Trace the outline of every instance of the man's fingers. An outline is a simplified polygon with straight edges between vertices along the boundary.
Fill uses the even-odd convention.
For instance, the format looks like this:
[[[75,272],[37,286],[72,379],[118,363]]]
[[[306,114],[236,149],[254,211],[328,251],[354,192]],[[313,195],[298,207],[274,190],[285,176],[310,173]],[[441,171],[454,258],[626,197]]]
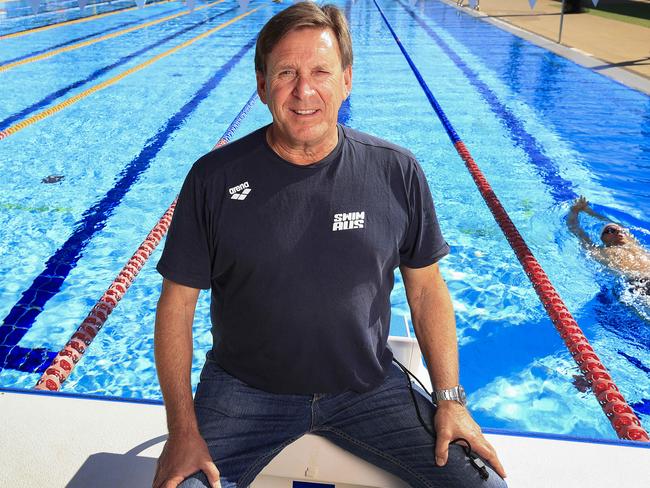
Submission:
[[[156,471],[152,485],[152,488],[160,488],[162,487],[165,480],[160,465],[159,461],[157,467]]]
[[[449,444],[451,440],[451,437],[448,432],[444,431],[440,431],[436,437],[435,452],[436,465],[443,466],[447,464]]]
[[[211,461],[206,462],[202,469],[207,477],[211,487],[214,488],[221,488],[220,478],[220,474],[215,464]]]
[[[492,465],[499,476],[500,476],[505,479],[507,475],[503,466],[496,455],[495,453],[493,460],[488,460],[488,462]]]
[[[481,442],[477,443],[476,447],[472,446],[475,450],[475,452],[485,459],[503,479],[506,475],[505,470],[497,456],[496,452],[492,445],[483,437]]]
[[[159,468],[157,468],[152,484],[152,488],[158,488],[159,484],[159,479],[158,481],[159,475]]]
[[[507,476],[504,468],[495,452],[492,452],[489,456],[485,456],[485,458],[499,475],[503,478]]]
[[[152,484],[152,488],[160,488],[161,482],[161,463],[160,459],[162,455],[157,459],[156,465],[156,469],[154,477]],[[163,449],[163,454],[164,452],[164,447]]]
[[[162,486],[162,488],[176,488],[179,484],[183,482],[184,478],[179,476],[178,476],[168,479]]]

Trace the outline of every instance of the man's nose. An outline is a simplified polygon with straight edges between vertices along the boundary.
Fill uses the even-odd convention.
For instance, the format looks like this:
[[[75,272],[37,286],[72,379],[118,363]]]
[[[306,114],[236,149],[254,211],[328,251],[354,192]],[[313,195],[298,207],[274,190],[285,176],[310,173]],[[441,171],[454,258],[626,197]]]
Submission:
[[[296,80],[294,88],[294,95],[299,98],[309,97],[315,93],[315,91],[308,77],[303,75],[299,75]]]

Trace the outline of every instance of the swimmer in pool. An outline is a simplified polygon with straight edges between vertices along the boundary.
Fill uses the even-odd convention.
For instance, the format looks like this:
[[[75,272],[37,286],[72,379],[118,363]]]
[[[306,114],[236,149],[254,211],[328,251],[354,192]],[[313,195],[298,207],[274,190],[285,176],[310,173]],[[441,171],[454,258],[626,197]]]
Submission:
[[[602,221],[608,221],[606,217],[596,212],[590,207],[585,197],[579,197],[572,206],[567,219],[568,229],[579,238],[581,243],[589,252],[593,258],[625,278],[630,285],[633,291],[650,297],[650,252],[641,245],[627,229],[620,225],[612,222],[607,222],[601,231],[600,237],[603,244],[599,245],[595,244],[580,225],[578,217],[579,213],[583,212]]]

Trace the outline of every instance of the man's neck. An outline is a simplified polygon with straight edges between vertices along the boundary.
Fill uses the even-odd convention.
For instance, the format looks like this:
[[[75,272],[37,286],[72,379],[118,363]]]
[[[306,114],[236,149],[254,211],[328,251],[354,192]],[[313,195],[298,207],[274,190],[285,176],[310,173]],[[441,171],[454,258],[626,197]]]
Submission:
[[[266,139],[272,150],[282,158],[294,164],[303,165],[308,165],[320,161],[326,157],[336,148],[338,141],[338,128],[335,128],[333,135],[328,137],[322,142],[316,145],[308,144],[299,144],[293,145],[287,141],[283,141],[275,135],[273,124],[266,130]]]

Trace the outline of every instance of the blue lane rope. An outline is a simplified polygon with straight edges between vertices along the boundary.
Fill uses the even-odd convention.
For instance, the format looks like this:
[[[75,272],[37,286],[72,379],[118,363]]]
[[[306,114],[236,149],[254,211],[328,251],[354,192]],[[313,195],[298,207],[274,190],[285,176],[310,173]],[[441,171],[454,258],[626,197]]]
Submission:
[[[373,1],[385,23],[390,31],[400,49],[407,61],[434,110],[441,121],[448,135],[454,144],[455,144],[461,140],[441,107],[434,96],[417,68],[392,27],[376,0]]]
[[[235,118],[231,123],[222,136],[217,144],[222,141],[225,141],[222,145],[229,142],[234,135],[235,131],[239,128],[243,120],[250,111],[257,100],[258,96],[255,90],[246,103]]]

